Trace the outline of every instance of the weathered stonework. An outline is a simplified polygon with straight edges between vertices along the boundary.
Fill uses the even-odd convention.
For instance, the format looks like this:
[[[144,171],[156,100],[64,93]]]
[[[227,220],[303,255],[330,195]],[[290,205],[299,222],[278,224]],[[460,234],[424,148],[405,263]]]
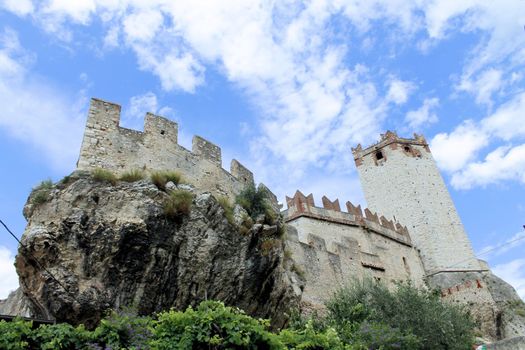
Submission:
[[[394,132],[388,132],[382,136],[380,142],[365,149],[358,146],[353,152],[366,200],[370,209],[407,226],[415,245],[420,249],[426,272],[430,273],[447,270],[472,271],[484,270],[477,261],[460,219],[444,182],[423,136],[416,135],[414,139],[399,138]]]
[[[282,213],[288,225],[288,238],[287,245],[292,252],[293,259],[304,271],[306,281],[302,297],[302,303],[313,305],[322,305],[325,300],[330,297],[334,290],[359,278],[371,277],[389,284],[398,281],[410,280],[417,286],[423,285],[424,270],[418,253],[412,244],[406,228],[399,225],[396,230],[394,223],[385,220],[382,224],[377,215],[363,216],[360,207],[354,207],[351,202],[346,202],[350,212],[341,212],[338,200],[330,201],[327,197],[323,197],[324,208],[315,207],[313,195],[305,196],[298,190],[292,199],[287,197],[288,209]]]
[[[178,125],[168,119],[148,113],[145,118],[144,132],[127,129],[119,126],[121,106],[98,99],[92,99],[90,107],[79,159],[77,165],[77,170],[91,170],[97,168],[104,168],[120,174],[126,171],[137,169],[148,171],[165,170],[175,170],[179,172],[197,188],[211,192],[219,195],[232,197],[239,192],[246,186],[254,183],[253,173],[236,160],[232,160],[230,173],[222,168],[221,149],[212,143],[199,136],[194,136],[192,144],[192,152],[177,144],[178,132]]]

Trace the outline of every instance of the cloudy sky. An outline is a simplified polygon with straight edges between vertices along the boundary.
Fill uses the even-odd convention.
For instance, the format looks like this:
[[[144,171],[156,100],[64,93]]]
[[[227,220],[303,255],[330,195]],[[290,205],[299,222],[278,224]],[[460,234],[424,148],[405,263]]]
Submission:
[[[169,117],[180,124],[180,144],[189,146],[192,135],[198,134],[222,146],[224,166],[234,157],[255,171],[256,180],[266,183],[281,199],[299,189],[306,193],[313,192],[319,203],[321,195],[364,203],[350,149],[359,143],[370,145],[388,128],[406,137],[416,132],[426,135],[476,252],[489,262],[495,272],[513,284],[525,298],[525,230],[525,71],[525,0],[486,0],[441,1],[401,0],[268,1],[244,0],[223,1],[117,0],[0,0],[0,197],[0,217],[20,236],[26,224],[21,212],[30,189],[44,178],[59,179],[75,168],[90,96],[122,104],[122,125],[140,130],[144,114],[148,111]],[[18,284],[12,264],[17,243],[4,232],[0,232],[0,299]]]

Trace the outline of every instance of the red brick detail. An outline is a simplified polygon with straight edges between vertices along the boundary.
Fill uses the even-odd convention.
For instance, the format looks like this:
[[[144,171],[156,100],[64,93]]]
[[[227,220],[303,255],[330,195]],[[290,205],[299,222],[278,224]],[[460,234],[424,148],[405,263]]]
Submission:
[[[362,165],[363,161],[362,157],[358,157],[360,158],[355,158],[355,163],[356,167],[358,167]]]
[[[341,211],[341,210],[338,198],[334,201],[329,200],[326,196],[323,196],[322,199],[323,207],[328,210]]]
[[[383,216],[380,217],[380,222],[382,226],[387,228],[393,231],[395,231],[395,227],[393,221],[390,221],[388,220]]]
[[[477,278],[476,282],[477,284],[477,288],[483,288],[481,283]]]
[[[292,198],[286,196],[287,207],[290,208],[294,208],[299,212],[310,211],[309,208],[314,206],[314,201],[312,193],[307,196],[306,196],[301,192],[298,189],[295,194]]]
[[[378,224],[380,224],[379,219],[377,215],[377,214],[372,213],[367,207],[364,211],[366,219],[368,219],[370,221],[374,222]]]
[[[352,214],[357,217],[363,217],[362,208],[361,210],[361,205],[355,206],[349,201],[347,201],[346,204],[347,209],[348,213]]]

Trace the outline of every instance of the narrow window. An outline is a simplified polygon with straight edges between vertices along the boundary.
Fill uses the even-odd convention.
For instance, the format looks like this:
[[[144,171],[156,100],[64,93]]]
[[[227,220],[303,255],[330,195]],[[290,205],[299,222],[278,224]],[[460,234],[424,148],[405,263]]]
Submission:
[[[379,160],[383,159],[384,157],[382,151],[377,151],[375,155],[376,155],[376,159]]]
[[[165,133],[164,129],[163,131],[162,129],[160,132],[161,135],[164,135]]]
[[[410,151],[410,147],[408,146],[404,146],[404,148],[405,152],[409,153]]]

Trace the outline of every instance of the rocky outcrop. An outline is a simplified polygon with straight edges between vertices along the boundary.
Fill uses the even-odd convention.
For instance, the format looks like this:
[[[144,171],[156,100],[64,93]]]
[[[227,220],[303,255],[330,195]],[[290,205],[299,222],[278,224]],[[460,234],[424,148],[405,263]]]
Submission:
[[[441,290],[443,301],[466,305],[469,311],[477,323],[479,331],[487,341],[491,342],[503,339],[518,337],[525,335],[525,305],[513,287],[489,271],[471,272],[454,272],[437,274],[427,279],[429,287]]]
[[[108,182],[94,180],[89,174],[77,172],[51,188],[46,202],[38,204],[30,197],[24,211],[28,222],[15,263],[20,281],[20,289],[17,293],[30,307],[32,316],[77,324],[95,325],[106,310],[133,305],[142,315],[171,308],[181,309],[207,299],[221,300],[228,304],[238,306],[251,315],[272,319],[273,325],[280,326],[286,322],[286,312],[299,302],[298,287],[292,285],[291,273],[283,267],[283,243],[262,247],[264,226],[256,225],[241,234],[238,226],[228,221],[223,208],[210,193],[194,193],[189,213],[177,215],[166,215],[164,204],[170,195],[147,180],[130,183],[120,182],[114,185]],[[35,256],[42,266],[31,257]],[[52,278],[46,270],[57,279]]]

